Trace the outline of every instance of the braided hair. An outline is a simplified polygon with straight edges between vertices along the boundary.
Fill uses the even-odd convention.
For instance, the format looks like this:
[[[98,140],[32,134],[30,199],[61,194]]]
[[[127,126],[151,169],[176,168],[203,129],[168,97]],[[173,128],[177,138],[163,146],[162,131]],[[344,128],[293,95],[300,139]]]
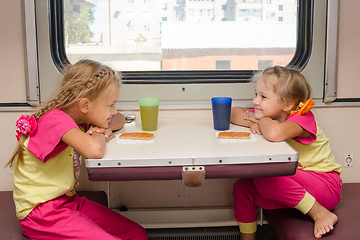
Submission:
[[[33,114],[36,120],[40,119],[43,115],[52,110],[57,108],[63,110],[76,103],[83,98],[87,98],[91,101],[97,98],[100,93],[112,85],[119,86],[120,84],[120,75],[109,67],[93,60],[83,59],[72,65],[68,65],[63,72],[63,76],[58,90],[54,96],[48,101],[38,107]],[[11,166],[16,156],[22,160],[23,158],[23,147],[26,136],[21,135],[17,146],[10,160],[7,164],[7,166]]]
[[[101,91],[105,89],[112,84],[120,85],[120,76],[113,70],[109,67],[89,59],[83,59],[73,65],[70,65],[65,69],[60,87],[55,96],[35,111],[34,116],[37,119],[49,111],[56,108],[65,109],[82,98],[87,98],[90,100],[94,100],[99,95]]]

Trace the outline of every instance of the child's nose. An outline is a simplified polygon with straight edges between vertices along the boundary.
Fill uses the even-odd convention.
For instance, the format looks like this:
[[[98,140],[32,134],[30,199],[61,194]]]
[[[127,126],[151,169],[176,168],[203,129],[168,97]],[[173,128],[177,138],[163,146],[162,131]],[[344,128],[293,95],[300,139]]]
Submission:
[[[111,113],[113,115],[115,115],[117,112],[116,108],[114,107],[113,106]]]
[[[253,100],[253,105],[257,105],[259,102],[259,98],[257,95]]]

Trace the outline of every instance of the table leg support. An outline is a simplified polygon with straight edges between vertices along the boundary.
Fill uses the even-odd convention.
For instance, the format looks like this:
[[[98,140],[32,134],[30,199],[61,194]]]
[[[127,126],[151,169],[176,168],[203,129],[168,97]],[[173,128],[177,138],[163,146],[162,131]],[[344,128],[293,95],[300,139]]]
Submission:
[[[203,166],[184,166],[182,170],[182,179],[185,186],[190,187],[198,187],[202,185],[205,180],[205,167]]]

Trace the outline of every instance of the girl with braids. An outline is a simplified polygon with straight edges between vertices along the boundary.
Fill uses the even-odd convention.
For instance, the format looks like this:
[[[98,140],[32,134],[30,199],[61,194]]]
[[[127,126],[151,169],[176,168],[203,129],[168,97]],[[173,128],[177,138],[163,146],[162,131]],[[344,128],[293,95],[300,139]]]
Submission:
[[[253,134],[262,134],[267,140],[275,142],[286,141],[299,153],[298,168],[294,176],[288,176],[246,179],[240,179],[234,185],[233,194],[234,200],[235,216],[239,224],[242,240],[255,240],[257,213],[257,206],[267,209],[295,208],[314,219],[314,238],[320,238],[325,234],[333,229],[338,217],[330,211],[335,207],[340,200],[342,181],[340,177],[341,166],[336,163],[330,147],[329,141],[318,126],[311,109],[314,104],[310,98],[310,87],[304,77],[299,71],[277,66],[266,68],[260,75],[255,77],[256,85],[253,102],[254,110],[237,107],[232,109],[231,118],[232,123],[243,126],[249,127]]]
[[[101,205],[79,196],[75,193],[80,169],[80,157],[101,158],[104,153],[106,142],[113,137],[112,131],[122,128],[125,122],[124,116],[116,112],[115,104],[119,96],[120,78],[117,73],[108,67],[91,60],[81,60],[75,64],[68,66],[64,72],[60,88],[55,96],[43,105],[31,116],[21,116],[17,122],[18,146],[8,164],[12,167],[12,173],[14,184],[14,198],[17,214],[24,234],[32,239],[94,239],[98,240],[123,239],[142,240],[147,239],[146,232],[140,225]]]

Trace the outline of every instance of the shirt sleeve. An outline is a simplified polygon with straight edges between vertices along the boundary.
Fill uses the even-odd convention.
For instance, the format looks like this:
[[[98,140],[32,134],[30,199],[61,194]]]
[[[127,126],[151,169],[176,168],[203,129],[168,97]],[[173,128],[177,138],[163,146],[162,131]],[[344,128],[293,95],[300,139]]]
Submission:
[[[30,137],[28,145],[28,150],[44,163],[50,158],[55,156],[69,146],[61,140],[63,135],[70,130],[74,128],[80,129],[75,122],[71,117],[61,110],[55,109],[50,111],[41,117],[38,121],[38,125],[36,131]]]
[[[304,129],[312,134],[312,137],[308,138],[300,138],[296,137],[292,139],[294,140],[305,144],[308,144],[313,142],[316,140],[317,128],[315,118],[313,113],[311,112],[307,112],[309,113],[301,115],[295,114],[292,116],[288,117],[286,121],[291,121],[296,123]]]

